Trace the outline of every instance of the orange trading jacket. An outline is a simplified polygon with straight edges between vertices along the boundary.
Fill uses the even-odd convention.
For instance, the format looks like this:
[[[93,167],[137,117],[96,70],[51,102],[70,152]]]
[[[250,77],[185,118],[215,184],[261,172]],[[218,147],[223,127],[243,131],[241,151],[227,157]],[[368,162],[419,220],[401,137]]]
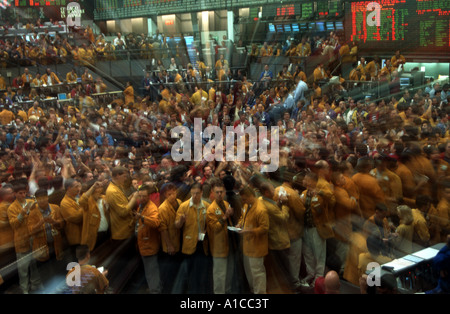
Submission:
[[[286,205],[281,205],[281,209],[275,201],[262,197],[258,198],[261,200],[266,208],[269,218],[268,244],[270,250],[282,250],[290,248],[290,240],[289,235],[287,229],[287,222],[289,218],[289,209]]]
[[[290,209],[289,214],[289,218],[287,224],[288,231],[289,235],[291,241],[303,237],[304,229],[304,217],[305,209],[302,201],[299,194],[285,183],[284,183],[279,187],[275,188],[274,197],[274,201],[278,202],[279,197],[279,193],[282,186],[286,192],[288,199],[287,205]]]
[[[31,210],[28,219],[28,228],[32,241],[33,256],[39,261],[45,261],[50,258],[47,237],[44,224],[36,226],[43,217],[39,208],[36,204]],[[64,226],[64,220],[60,212],[59,206],[51,204],[49,204],[51,213],[49,214],[56,222],[56,224],[52,226],[53,243],[57,260],[61,260],[63,256],[63,240],[61,232]]]
[[[130,238],[133,234],[134,230],[134,218],[132,214],[132,211],[127,208],[128,204],[128,199],[122,189],[111,181],[106,191],[106,195],[105,199],[109,207],[111,226],[111,238],[114,240],[122,240]]]
[[[322,239],[328,239],[334,237],[334,233],[328,216],[328,213],[324,198],[320,195],[316,195],[311,199],[311,203],[310,205],[312,213],[313,221],[319,235]],[[304,190],[301,195],[302,202],[305,204],[308,190]]]
[[[242,215],[238,225],[240,225],[243,230],[248,229],[252,231],[243,234],[243,254],[250,257],[265,257],[268,253],[268,241],[269,219],[266,208],[260,200],[256,199],[255,203],[249,208],[248,204],[244,204]]]
[[[5,248],[10,248],[14,247],[14,232],[9,222],[7,210],[11,203],[4,201],[0,203],[0,250]]]
[[[357,205],[356,199],[351,199],[349,195],[345,189],[337,186],[335,186],[334,190],[334,194],[336,199],[335,212],[335,235],[337,240],[344,242],[348,242],[350,239],[352,231],[352,224],[351,217],[353,211],[354,213],[357,209],[358,203]]]
[[[149,256],[157,254],[159,251],[161,243],[159,228],[161,223],[159,218],[158,207],[150,200],[146,205],[141,214],[143,218],[139,218],[137,222],[138,224],[138,230],[137,239],[139,251],[142,256]]]
[[[380,202],[384,204],[385,197],[383,192],[377,180],[369,174],[361,173],[357,173],[351,177],[356,184],[359,188],[360,194],[360,208],[362,212],[364,219],[367,219],[373,215],[375,211],[376,204]]]
[[[81,240],[80,244],[84,244],[89,246],[90,252],[94,249],[97,239],[97,235],[101,220],[101,214],[96,200],[92,196],[88,197],[86,193],[81,196],[79,200],[79,204],[83,210],[83,220],[82,227]],[[105,202],[103,197],[100,198],[103,203],[103,207],[105,211]]]
[[[176,253],[180,251],[180,230],[175,227],[176,212],[172,205],[166,200],[158,208],[159,211],[160,223],[159,231],[162,232],[167,229],[169,235],[169,239],[174,247]],[[167,243],[164,241],[162,241],[162,250],[167,253]],[[181,200],[177,199],[178,204],[181,205]]]
[[[81,238],[83,218],[83,211],[82,209],[75,199],[71,198],[66,195],[61,202],[60,207],[61,213],[66,223],[65,226],[65,234],[69,245],[79,245],[81,242]]]
[[[206,221],[207,209],[210,205],[209,203],[202,200],[201,206],[198,212],[191,202],[191,198],[181,204],[176,214],[176,220],[180,219],[180,216],[184,214],[186,218],[185,222],[182,228],[182,253],[189,255],[193,254],[197,248],[197,244],[199,240],[199,233],[206,234]],[[208,241],[203,240],[203,248],[206,255],[208,252]]]
[[[207,214],[206,218],[207,226],[207,231],[209,239],[211,254],[214,257],[227,257],[229,253],[228,228],[229,225],[227,220],[223,220],[224,213],[215,200],[211,204],[207,209]],[[225,207],[228,208],[229,204],[228,202],[224,201]]]
[[[14,231],[14,241],[16,253],[28,253],[31,249],[30,237],[27,224],[28,219],[28,215],[21,216],[20,214],[23,208],[21,204],[16,200],[8,207],[7,213],[9,221],[11,226]],[[29,200],[26,201],[29,202]]]

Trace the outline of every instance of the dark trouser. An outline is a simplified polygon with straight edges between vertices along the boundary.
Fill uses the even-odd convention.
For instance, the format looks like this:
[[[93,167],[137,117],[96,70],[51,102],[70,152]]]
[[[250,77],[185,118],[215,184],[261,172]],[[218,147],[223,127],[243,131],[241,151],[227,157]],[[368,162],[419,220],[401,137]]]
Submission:
[[[267,274],[267,286],[268,290],[274,293],[281,293],[287,291],[292,291],[296,289],[293,285],[293,279],[290,274],[289,255],[289,249],[284,250],[269,250],[269,254],[265,257],[265,262]]]
[[[38,292],[49,294],[56,293],[60,292],[61,287],[65,282],[65,277],[67,273],[67,264],[65,264],[65,260],[57,260],[56,257],[54,248],[53,243],[49,243],[49,259],[42,262],[37,260],[37,267],[42,281],[44,285],[44,290]]]
[[[110,230],[106,231],[98,232],[97,235],[96,243],[94,249],[94,250],[104,243],[110,240],[111,239],[111,235],[109,231]]]
[[[183,259],[182,253],[177,253],[174,255],[170,255],[162,251],[161,251],[158,257],[159,266],[160,270],[160,277],[162,285],[162,294],[168,294],[172,293],[173,288]]]
[[[172,293],[177,294],[189,293],[196,294],[204,294],[212,292],[212,262],[211,257],[205,255],[203,247],[203,242],[199,241],[197,244],[196,251],[191,255],[187,255],[183,254],[183,259],[173,288]]]

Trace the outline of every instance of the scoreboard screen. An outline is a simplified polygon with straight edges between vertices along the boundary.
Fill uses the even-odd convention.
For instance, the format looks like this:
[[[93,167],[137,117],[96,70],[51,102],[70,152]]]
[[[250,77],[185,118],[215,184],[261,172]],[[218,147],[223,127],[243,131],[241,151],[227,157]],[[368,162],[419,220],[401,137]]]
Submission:
[[[323,18],[328,17],[329,13],[329,9],[328,2],[327,0],[323,0],[321,1],[317,1],[316,12],[316,17],[321,18]]]
[[[302,3],[301,6],[301,15],[302,19],[310,19],[314,18],[315,11],[314,8],[314,2],[309,2],[305,3]]]
[[[343,12],[342,7],[340,0],[330,0],[329,3],[328,11],[328,15],[330,18],[333,17],[340,17]]]
[[[66,6],[68,3],[73,2],[79,2],[76,0],[14,0],[11,4],[16,7],[43,7],[62,6]]]
[[[300,14],[300,8],[299,4],[288,4],[272,5],[271,4],[264,6],[262,9],[262,16],[271,18],[274,17],[292,17],[299,16]]]
[[[66,20],[66,22],[68,18],[80,18],[86,13],[84,8],[86,5],[84,0],[10,0],[10,6],[15,8],[19,8],[22,12],[27,12],[23,15],[32,17],[35,16],[45,20],[47,19],[60,20]]]
[[[381,48],[393,50],[399,49],[404,50],[445,50],[450,51],[450,0],[374,0],[370,1],[358,1],[346,3],[346,35],[348,40],[357,40],[360,48],[364,49]]]

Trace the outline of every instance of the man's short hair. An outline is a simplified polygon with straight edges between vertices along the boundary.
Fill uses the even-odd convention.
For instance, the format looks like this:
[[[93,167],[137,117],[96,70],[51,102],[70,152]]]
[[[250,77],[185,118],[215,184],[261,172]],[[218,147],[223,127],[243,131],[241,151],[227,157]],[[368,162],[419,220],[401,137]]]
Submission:
[[[224,183],[221,179],[217,178],[216,178],[212,180],[210,184],[213,189],[217,187],[222,188],[220,187],[225,188],[225,184]]]
[[[161,195],[165,195],[165,193],[167,193],[169,191],[173,190],[177,190],[177,186],[171,182],[167,183],[165,183],[161,188]]]
[[[35,197],[38,198],[36,197],[48,196],[48,192],[47,189],[39,188],[41,189],[38,189],[35,193]]]
[[[79,181],[77,180],[72,178],[68,178],[64,183],[64,187],[66,190],[70,188],[76,183]]]
[[[0,199],[2,199],[6,196],[5,195],[10,193],[9,189],[12,189],[14,192],[14,189],[12,185],[7,183],[8,184],[6,184],[2,187],[0,189]]]
[[[26,184],[20,183],[18,183],[13,186],[13,191],[16,193],[20,191],[28,191],[28,186]]]
[[[272,183],[270,183],[266,181],[262,183],[259,188],[262,195],[263,194],[271,190],[271,186],[272,187],[274,186],[270,184]]]
[[[124,167],[118,166],[113,168],[111,173],[113,178],[114,178],[125,173],[128,173],[128,170]]]
[[[198,183],[194,183],[191,187],[191,191],[193,189],[198,189],[202,190],[202,184],[197,182]]]
[[[240,190],[239,194],[241,195],[239,196],[244,196],[251,197],[251,196],[255,197],[255,193],[254,192],[250,187],[247,186],[245,187],[244,188]]]

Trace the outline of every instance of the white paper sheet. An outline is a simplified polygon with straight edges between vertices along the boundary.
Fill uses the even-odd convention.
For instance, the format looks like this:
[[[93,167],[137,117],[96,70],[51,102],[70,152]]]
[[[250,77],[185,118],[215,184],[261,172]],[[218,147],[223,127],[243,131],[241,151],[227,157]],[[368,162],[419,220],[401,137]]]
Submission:
[[[396,259],[392,261],[382,265],[382,267],[392,267],[393,269],[393,271],[398,271],[411,266],[415,264],[414,262],[401,258],[400,259]]]
[[[431,248],[427,248],[420,251],[413,253],[412,255],[419,257],[426,260],[431,259],[432,259],[436,256],[439,251],[437,249]]]

